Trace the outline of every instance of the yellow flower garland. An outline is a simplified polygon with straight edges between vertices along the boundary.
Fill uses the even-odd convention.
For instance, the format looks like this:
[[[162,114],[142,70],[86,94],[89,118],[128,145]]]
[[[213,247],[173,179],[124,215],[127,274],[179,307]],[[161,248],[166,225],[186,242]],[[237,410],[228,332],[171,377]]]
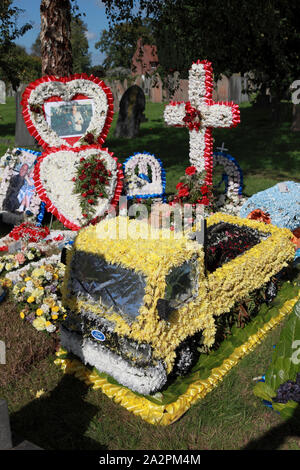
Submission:
[[[92,385],[93,390],[101,389],[103,393],[129,411],[138,416],[150,424],[166,426],[171,424],[178,420],[193,404],[202,399],[222,381],[224,377],[242,358],[253,350],[265,337],[270,330],[275,327],[281,322],[283,318],[289,314],[300,297],[300,291],[298,296],[285,302],[283,306],[281,307],[277,316],[271,319],[255,334],[251,335],[244,344],[236,348],[232,354],[226,359],[225,359],[220,367],[212,369],[210,376],[205,380],[197,380],[188,387],[187,391],[180,396],[175,402],[167,405],[158,405],[151,402],[144,397],[139,397],[128,389],[118,385],[110,384],[105,378],[101,378],[98,374],[92,372],[77,360],[72,360],[60,358],[61,355],[66,353],[62,349],[57,352],[58,359],[54,361],[56,365],[60,366],[64,373],[74,374],[78,379],[83,381],[88,385]]]

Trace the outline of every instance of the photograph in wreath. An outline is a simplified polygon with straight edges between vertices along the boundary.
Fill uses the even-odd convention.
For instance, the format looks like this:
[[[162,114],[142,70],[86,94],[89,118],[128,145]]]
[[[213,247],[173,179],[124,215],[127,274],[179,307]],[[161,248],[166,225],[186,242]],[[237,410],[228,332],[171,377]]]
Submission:
[[[71,102],[59,101],[45,103],[45,108],[46,120],[53,130],[61,137],[71,137],[80,136],[86,132],[93,115],[93,104],[92,100],[75,100]]]

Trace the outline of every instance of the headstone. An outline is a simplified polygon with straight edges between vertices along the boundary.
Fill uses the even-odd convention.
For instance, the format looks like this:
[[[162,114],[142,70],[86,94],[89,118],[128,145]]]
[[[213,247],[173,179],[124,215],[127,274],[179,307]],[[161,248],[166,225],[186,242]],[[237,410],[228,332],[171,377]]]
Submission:
[[[15,138],[15,147],[28,147],[37,145],[36,141],[30,134],[26,126],[22,113],[22,108],[20,104],[22,99],[22,95],[27,85],[25,84],[21,84],[17,92],[15,97],[16,103],[16,115]]]
[[[229,80],[225,75],[221,75],[221,77],[216,83],[213,95],[213,99],[216,101],[228,101],[229,93]]]
[[[229,83],[229,87],[228,100],[231,101],[238,103],[238,104],[249,100],[248,95],[242,91],[245,90],[247,86],[247,79],[244,77],[242,77],[238,74],[233,74],[230,78]]]
[[[188,101],[189,97],[188,98],[189,87],[188,80],[186,79],[180,79],[179,81],[179,85],[176,89],[175,92],[172,97],[172,100],[177,101]]]
[[[145,107],[145,97],[144,93],[142,89],[135,84],[127,89],[121,99],[119,107],[119,115],[114,136],[119,137],[132,138],[137,136],[139,132],[140,123],[145,119],[144,113]]]
[[[6,104],[6,86],[4,81],[0,80],[0,104]]]
[[[157,73],[155,76],[153,76],[151,85],[150,90],[150,101],[154,103],[161,103],[162,101],[162,83],[161,79]]]
[[[0,400],[0,450],[7,450],[12,448],[12,441],[9,416],[8,410],[7,403],[5,400]]]

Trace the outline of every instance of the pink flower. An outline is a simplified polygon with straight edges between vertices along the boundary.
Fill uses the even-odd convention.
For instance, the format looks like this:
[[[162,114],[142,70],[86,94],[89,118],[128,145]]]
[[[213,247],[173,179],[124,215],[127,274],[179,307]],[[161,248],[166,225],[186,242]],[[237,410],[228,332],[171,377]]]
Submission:
[[[25,261],[25,257],[23,253],[17,253],[15,256],[15,260],[19,262],[21,264],[23,264]]]

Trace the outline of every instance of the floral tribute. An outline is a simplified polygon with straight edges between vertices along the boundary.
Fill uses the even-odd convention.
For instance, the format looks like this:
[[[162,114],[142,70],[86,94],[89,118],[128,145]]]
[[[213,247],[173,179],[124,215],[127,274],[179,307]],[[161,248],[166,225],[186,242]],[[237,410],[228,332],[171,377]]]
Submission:
[[[213,265],[210,273],[205,273],[205,262],[203,246],[181,234],[164,229],[155,229],[145,222],[120,217],[105,220],[97,226],[89,226],[80,231],[68,256],[66,276],[63,291],[63,303],[68,312],[67,322],[62,331],[62,346],[99,370],[111,375],[122,384],[142,394],[152,393],[158,390],[166,383],[168,376],[179,368],[178,357],[182,357],[183,368],[191,366],[192,360],[189,347],[184,341],[193,337],[194,347],[201,342],[201,347],[210,348],[214,345],[216,333],[216,319],[232,309],[236,303],[243,300],[249,293],[261,288],[289,262],[293,260],[295,251],[290,231],[255,221],[222,214],[215,214],[207,220],[208,229],[212,231],[221,229],[224,235],[216,237],[216,243],[211,244],[211,251],[224,245],[234,247],[233,257],[227,249],[225,258],[211,254],[218,263]],[[123,224],[134,237],[118,235]],[[92,269],[94,273],[91,283],[84,274]],[[243,250],[239,246],[239,232],[243,232]],[[75,340],[73,328],[83,340]],[[91,332],[92,328],[98,331],[95,338]],[[133,294],[134,302],[126,300]],[[108,293],[101,285],[109,286]],[[82,324],[78,325],[78,313]]]
[[[25,241],[28,243],[35,243],[49,236],[51,232],[47,226],[43,227],[39,227],[32,223],[22,223],[21,225],[17,226],[9,233],[9,237],[16,241],[21,240]]]
[[[17,212],[26,212],[26,215],[36,217],[39,213],[41,202],[36,192],[32,179],[33,170],[36,160],[42,153],[31,150],[20,148],[15,148],[11,150],[9,148],[6,153],[1,157],[0,164],[0,211]]]
[[[31,83],[24,91],[21,103],[23,110],[23,114],[26,125],[30,133],[44,149],[51,147],[58,147],[63,146],[76,147],[84,145],[103,145],[109,130],[113,116],[113,97],[111,91],[102,80],[92,75],[82,74],[76,74],[66,77],[45,76]],[[83,99],[90,99],[93,103],[93,113],[89,125],[81,137],[68,137],[62,138],[58,134],[49,124],[46,119],[45,108],[45,103],[63,101],[69,103],[75,100],[77,101]]]
[[[42,251],[35,247],[29,247],[24,250],[15,254],[7,254],[0,257],[0,275],[2,276],[12,271],[18,270],[19,268],[39,259],[44,256]]]
[[[240,114],[238,106],[232,102],[224,102],[216,103],[212,101],[213,81],[212,65],[209,61],[198,61],[193,64],[189,72],[189,102],[176,102],[172,101],[166,107],[164,113],[164,118],[167,124],[172,126],[188,128],[190,139],[190,162],[192,166],[196,167],[197,171],[203,175],[203,182],[208,185],[212,185],[213,156],[212,155],[213,142],[212,137],[212,129],[216,127],[220,127],[224,128],[237,126],[240,121]]]
[[[123,167],[124,168],[125,182],[125,189],[128,199],[139,198],[143,199],[154,198],[160,198],[164,197],[166,182],[166,175],[161,160],[146,152],[136,153],[125,160]]]
[[[179,204],[183,205],[187,203],[196,205],[197,204],[201,204],[205,206],[212,211],[213,209],[213,199],[212,185],[205,184],[203,181],[195,166],[190,166],[186,168],[184,177],[181,178],[179,183],[176,185],[177,195],[170,197],[170,205]]]
[[[279,227],[285,227],[293,231],[300,227],[300,184],[292,181],[287,181],[276,184],[272,187],[257,193],[252,196],[245,201],[240,210],[240,217],[246,217],[255,210],[259,209],[265,213],[267,213],[271,220],[271,223]]]
[[[68,228],[72,230],[78,230],[88,222],[104,215],[112,207],[116,206],[122,191],[122,184],[123,174],[121,166],[109,151],[98,146],[91,145],[74,148],[64,147],[46,150],[37,161],[34,174],[34,182],[40,199],[45,202],[47,211],[52,213]]]
[[[13,285],[12,294],[15,300],[18,304],[18,308],[20,313],[20,318],[31,323],[33,327],[40,331],[44,330],[50,333],[57,331],[58,325],[61,320],[65,318],[65,310],[61,302],[61,294],[60,290],[63,280],[65,270],[65,266],[60,263],[55,264],[43,264],[37,267],[32,267],[20,275],[20,280]]]

